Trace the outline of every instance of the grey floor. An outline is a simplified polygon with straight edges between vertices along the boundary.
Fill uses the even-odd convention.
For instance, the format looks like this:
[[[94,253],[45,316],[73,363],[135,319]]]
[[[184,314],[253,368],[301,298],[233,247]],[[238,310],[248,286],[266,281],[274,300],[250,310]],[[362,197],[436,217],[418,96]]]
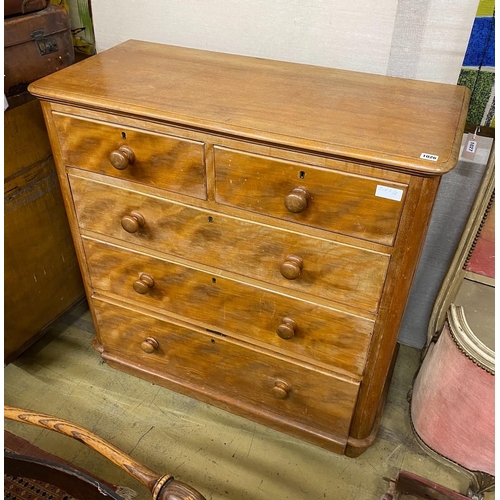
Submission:
[[[4,370],[4,404],[56,415],[86,427],[158,473],[169,473],[197,488],[208,500],[229,499],[234,500],[259,499],[296,500],[347,499],[366,500],[379,499],[388,487],[384,477],[394,478],[400,469],[410,471],[456,491],[465,492],[468,483],[465,477],[428,456],[417,445],[411,432],[406,397],[419,361],[419,350],[401,346],[378,438],[374,445],[357,459],[342,457],[252,422],[109,368],[92,348],[93,326],[86,304],[77,308],[55,325],[49,333]],[[53,432],[6,420],[5,428],[43,449],[75,464],[109,481],[136,490],[136,500],[151,499],[149,492],[128,475],[79,442]],[[485,496],[488,500],[495,497],[491,492]]]

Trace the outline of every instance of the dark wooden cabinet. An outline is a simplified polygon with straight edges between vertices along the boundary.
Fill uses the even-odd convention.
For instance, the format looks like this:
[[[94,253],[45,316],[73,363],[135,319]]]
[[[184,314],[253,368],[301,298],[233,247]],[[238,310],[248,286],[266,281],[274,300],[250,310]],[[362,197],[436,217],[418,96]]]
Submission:
[[[36,99],[6,110],[4,118],[4,282],[4,360],[9,362],[30,345],[61,315],[84,298],[84,288],[65,210],[49,141],[40,104]]]

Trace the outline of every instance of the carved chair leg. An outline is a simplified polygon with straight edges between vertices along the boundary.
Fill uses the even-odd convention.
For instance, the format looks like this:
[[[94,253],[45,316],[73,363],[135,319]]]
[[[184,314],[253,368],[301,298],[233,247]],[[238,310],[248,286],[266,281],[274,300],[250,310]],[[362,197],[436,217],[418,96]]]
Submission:
[[[151,492],[153,500],[206,500],[204,496],[187,484],[176,480],[170,475],[161,475],[146,467],[103,439],[88,430],[69,421],[46,414],[39,413],[8,406],[4,406],[4,416],[8,419],[29,424],[51,430],[78,440],[102,455],[129,474],[146,487]]]

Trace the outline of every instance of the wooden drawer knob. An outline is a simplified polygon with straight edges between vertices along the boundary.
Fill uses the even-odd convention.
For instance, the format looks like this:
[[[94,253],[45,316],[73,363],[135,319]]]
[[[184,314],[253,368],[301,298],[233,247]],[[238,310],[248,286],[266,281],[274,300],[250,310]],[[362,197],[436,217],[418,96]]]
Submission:
[[[287,382],[281,380],[277,380],[272,390],[273,395],[278,399],[286,399],[290,393],[291,387]]]
[[[311,197],[309,193],[306,189],[301,187],[297,187],[292,190],[285,198],[284,203],[287,210],[293,213],[299,213],[305,210],[308,206]]]
[[[303,259],[295,255],[291,255],[286,257],[285,261],[280,265],[280,271],[283,277],[290,280],[293,280],[299,277],[303,268]]]
[[[131,164],[135,161],[135,155],[132,149],[127,146],[122,146],[117,150],[112,151],[109,156],[109,160],[113,167],[119,170],[123,170],[127,168]]]
[[[292,318],[284,317],[281,324],[278,326],[276,331],[279,337],[285,340],[292,339],[295,335],[296,323]]]
[[[158,349],[159,345],[158,341],[155,338],[151,337],[147,337],[141,344],[141,348],[144,352],[149,354],[153,353],[156,349]]]
[[[132,211],[129,215],[122,217],[121,222],[123,229],[129,233],[134,233],[138,231],[140,227],[143,227],[145,223],[145,220],[142,214],[136,211]]]
[[[154,281],[153,277],[148,274],[142,272],[138,280],[134,282],[133,287],[136,292],[140,294],[147,294],[150,288],[154,287]]]

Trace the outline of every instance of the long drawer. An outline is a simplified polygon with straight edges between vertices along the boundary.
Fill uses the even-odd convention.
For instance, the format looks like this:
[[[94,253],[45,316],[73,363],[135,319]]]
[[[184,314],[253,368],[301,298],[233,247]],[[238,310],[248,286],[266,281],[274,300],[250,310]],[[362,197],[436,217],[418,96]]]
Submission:
[[[140,183],[206,200],[205,156],[204,144],[200,142],[99,121],[91,121],[53,112],[54,121],[60,141],[64,161],[66,165],[96,172]]]
[[[248,284],[205,272],[148,255],[84,237],[83,239],[92,286],[96,291],[111,294],[124,300],[171,313],[197,322],[208,329],[230,333],[245,338],[257,340],[280,352],[340,367],[352,373],[361,374],[364,368],[373,326],[372,320],[252,286]]]
[[[163,252],[236,273],[292,290],[306,293],[373,312],[377,309],[389,261],[388,255],[326,240],[307,236],[203,210],[99,182],[78,176],[73,172],[69,177],[80,228]]]
[[[343,162],[337,162],[339,170],[317,168],[312,166],[215,146],[216,201],[220,203],[234,206],[266,215],[328,230],[387,245],[392,245],[398,228],[407,189],[406,184],[359,175],[351,174],[341,170]]]
[[[251,413],[267,413],[284,422],[288,421],[345,439],[348,435],[350,424],[359,387],[358,381],[296,364],[215,335],[205,334],[147,315],[98,300],[93,300],[98,321],[104,357],[110,354],[179,384],[203,392],[204,396],[245,408]]]

